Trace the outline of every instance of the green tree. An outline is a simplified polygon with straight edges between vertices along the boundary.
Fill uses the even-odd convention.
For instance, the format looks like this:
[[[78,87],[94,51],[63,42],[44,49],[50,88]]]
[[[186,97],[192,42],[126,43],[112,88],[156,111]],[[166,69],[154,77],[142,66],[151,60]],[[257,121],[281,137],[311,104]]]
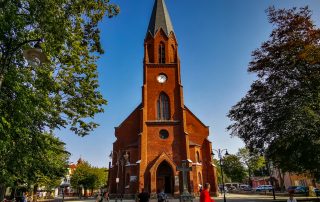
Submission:
[[[266,153],[267,158],[271,160],[274,165],[284,171],[297,172],[308,172],[319,175],[320,161],[320,115],[320,42],[320,30],[315,25],[311,19],[311,12],[308,7],[297,9],[276,9],[272,7],[268,9],[269,22],[273,24],[274,28],[268,41],[264,42],[261,47],[253,52],[253,58],[249,66],[248,71],[257,74],[257,80],[253,82],[250,89],[244,98],[234,106],[233,106],[228,115],[234,123],[228,127],[232,134],[241,138],[251,150],[258,150]]]
[[[43,152],[39,148],[46,144],[42,137],[56,129],[68,127],[76,134],[80,136],[87,135],[99,125],[92,120],[96,114],[103,112],[103,107],[106,103],[98,89],[98,77],[96,61],[103,52],[100,41],[100,31],[98,27],[100,21],[106,16],[111,17],[119,12],[119,8],[105,0],[42,0],[5,0],[0,2],[0,144],[0,190],[18,180],[35,181],[35,172],[27,173],[29,167],[38,167],[36,163],[43,162],[34,158]],[[33,47],[40,39],[42,41],[41,46],[42,50],[47,56],[47,62],[36,65],[32,65],[26,62],[23,56],[23,50]],[[4,195],[0,194],[0,201]]]
[[[250,153],[249,149],[245,148],[240,148],[237,154],[237,155],[240,159],[240,160],[245,166],[247,168],[249,183],[251,183],[251,177],[253,173],[260,170],[265,167],[265,161],[264,157],[259,154],[255,153]]]
[[[246,176],[246,171],[244,166],[242,164],[239,157],[235,155],[228,155],[223,158],[222,169],[223,167],[223,171],[230,179],[231,177],[232,182],[243,182],[243,181],[247,175]]]
[[[71,185],[72,187],[77,188],[83,187],[85,190],[85,194],[89,188],[90,189],[92,190],[104,187],[106,184],[107,175],[106,168],[101,168],[93,167],[87,162],[85,161],[78,164],[75,171],[74,172],[71,176],[71,181],[70,179]]]
[[[1,166],[1,170],[0,181],[4,184],[1,184],[1,197],[3,198],[6,186],[16,186],[20,184],[34,185],[35,189],[39,185],[44,185],[49,186],[66,174],[68,163],[69,153],[65,149],[65,144],[51,134],[44,133],[26,141],[26,139],[16,140],[12,145],[15,149],[13,153],[9,153],[0,160],[6,164]]]
[[[222,182],[222,177],[221,168],[219,160],[215,159],[213,159],[213,162],[216,167],[216,172],[219,185],[220,184],[224,183]],[[227,173],[223,173],[224,177],[223,175],[224,180],[223,180],[226,184],[228,182],[232,182],[232,180],[225,174]]]
[[[95,181],[94,186],[92,186],[93,189],[100,188],[106,186],[107,180],[108,175],[107,177],[108,172],[107,168],[102,167],[104,168],[93,167],[92,169],[92,173],[97,176],[97,180]]]

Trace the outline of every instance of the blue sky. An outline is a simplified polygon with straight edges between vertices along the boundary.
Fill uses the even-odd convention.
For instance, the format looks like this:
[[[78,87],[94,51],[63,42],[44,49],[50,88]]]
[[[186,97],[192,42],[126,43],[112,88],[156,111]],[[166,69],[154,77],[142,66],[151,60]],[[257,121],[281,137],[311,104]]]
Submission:
[[[313,18],[316,24],[320,26],[320,0],[314,0],[196,0],[165,0],[167,5],[178,41],[179,46],[178,50],[181,61],[181,75],[184,88],[184,102],[206,125],[210,126],[210,139],[213,143],[213,148],[226,148],[231,153],[236,153],[239,148],[245,145],[237,138],[231,138],[226,128],[230,123],[226,115],[231,107],[237,103],[246,93],[255,77],[255,75],[247,73],[247,68],[251,58],[251,52],[260,46],[262,42],[267,40],[273,26],[269,24],[265,11],[268,7],[273,5],[277,8],[284,8],[299,7],[308,5],[313,12]],[[67,150],[72,153],[70,161],[75,162],[80,156],[95,166],[107,166],[109,160],[108,156],[112,148],[112,144],[115,140],[114,133],[114,127],[118,126],[135,108],[141,101],[143,43],[152,9],[154,0],[141,0],[137,1],[119,0],[112,0],[121,7],[121,12],[117,17],[110,19],[106,18],[100,25],[102,41],[105,53],[98,62],[100,87],[104,97],[108,100],[108,104],[105,108],[105,113],[97,115],[95,119],[101,126],[88,136],[81,138],[66,130],[56,131],[59,138],[66,143]]]

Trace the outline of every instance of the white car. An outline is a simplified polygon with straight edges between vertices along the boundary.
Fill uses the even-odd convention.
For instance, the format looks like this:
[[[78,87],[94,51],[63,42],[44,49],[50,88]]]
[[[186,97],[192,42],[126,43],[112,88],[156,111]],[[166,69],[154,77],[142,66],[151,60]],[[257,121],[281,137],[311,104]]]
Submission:
[[[257,192],[264,191],[271,191],[273,189],[272,185],[261,185],[255,188],[256,193]]]

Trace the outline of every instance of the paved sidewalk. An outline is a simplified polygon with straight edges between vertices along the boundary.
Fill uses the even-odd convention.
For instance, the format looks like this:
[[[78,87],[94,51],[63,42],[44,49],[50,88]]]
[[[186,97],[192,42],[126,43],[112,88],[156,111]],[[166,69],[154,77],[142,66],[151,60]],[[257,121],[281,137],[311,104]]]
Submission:
[[[287,196],[277,196],[275,201],[274,199],[273,201],[273,197],[269,195],[245,194],[227,194],[226,196],[227,202],[286,202],[288,198]],[[80,202],[96,202],[95,199],[91,198],[87,199],[81,199],[73,197],[74,198],[65,198],[65,201]],[[217,202],[223,202],[223,196],[218,196],[220,197],[213,197],[213,199]],[[295,198],[299,201],[304,201],[306,202],[311,200],[305,200],[308,198],[304,197],[297,197]],[[50,202],[62,202],[61,198],[57,198],[53,201],[54,200],[50,200]],[[179,199],[170,199],[167,201],[172,202],[179,202]],[[135,200],[122,200],[122,202],[135,202]],[[199,202],[199,198],[196,198],[192,201],[196,202]],[[151,199],[150,202],[157,202],[157,199]],[[115,200],[113,199],[109,201],[111,202],[115,202]],[[117,202],[121,202],[121,200],[117,200]],[[320,198],[319,201],[320,202]]]

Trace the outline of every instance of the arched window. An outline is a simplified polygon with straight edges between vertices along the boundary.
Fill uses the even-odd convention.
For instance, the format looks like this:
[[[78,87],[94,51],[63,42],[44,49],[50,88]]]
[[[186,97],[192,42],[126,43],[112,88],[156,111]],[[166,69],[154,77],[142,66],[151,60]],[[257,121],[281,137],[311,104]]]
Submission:
[[[171,56],[171,63],[176,63],[176,51],[174,45],[171,46],[172,51]]]
[[[159,46],[159,63],[163,64],[164,62],[165,64],[165,45],[162,41]]]
[[[169,98],[165,93],[161,93],[157,102],[157,110],[158,120],[169,120],[170,118],[169,100]]]
[[[196,162],[200,162],[200,155],[198,150],[196,153]]]
[[[154,56],[153,51],[154,53],[153,49],[153,45],[152,44],[148,44],[147,46],[148,56],[149,61],[147,62],[152,63],[154,63]]]
[[[200,171],[198,174],[198,183],[202,185],[203,184],[202,181],[202,177]]]
[[[130,159],[131,155],[130,157],[130,152],[127,152],[128,155],[127,160],[127,164],[130,164]]]

